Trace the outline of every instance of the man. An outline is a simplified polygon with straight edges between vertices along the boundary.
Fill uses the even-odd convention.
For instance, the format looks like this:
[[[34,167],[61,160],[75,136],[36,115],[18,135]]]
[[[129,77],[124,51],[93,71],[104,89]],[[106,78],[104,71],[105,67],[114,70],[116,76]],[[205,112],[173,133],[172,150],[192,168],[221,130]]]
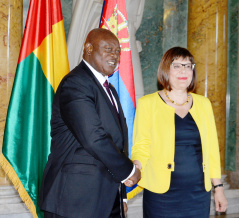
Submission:
[[[104,29],[94,29],[88,35],[84,47],[83,61],[64,78],[59,86],[54,99],[51,126],[51,134],[52,138],[51,151],[44,173],[39,204],[46,217],[92,218],[125,217],[126,205],[123,201],[126,196],[125,185],[131,186],[137,183],[140,178],[140,172],[127,157],[127,145],[128,141],[126,124],[122,109],[116,91],[112,86],[107,84],[109,75],[112,74],[119,61],[120,55],[120,46],[117,37],[109,31]]]

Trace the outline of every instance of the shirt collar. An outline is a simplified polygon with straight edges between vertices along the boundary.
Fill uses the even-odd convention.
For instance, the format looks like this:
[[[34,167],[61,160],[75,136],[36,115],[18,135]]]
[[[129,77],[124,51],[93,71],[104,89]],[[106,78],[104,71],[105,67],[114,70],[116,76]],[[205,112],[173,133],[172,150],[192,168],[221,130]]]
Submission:
[[[103,87],[103,83],[107,80],[108,80],[108,76],[105,76],[100,73],[93,68],[90,64],[83,59],[84,62],[89,68],[100,83]]]

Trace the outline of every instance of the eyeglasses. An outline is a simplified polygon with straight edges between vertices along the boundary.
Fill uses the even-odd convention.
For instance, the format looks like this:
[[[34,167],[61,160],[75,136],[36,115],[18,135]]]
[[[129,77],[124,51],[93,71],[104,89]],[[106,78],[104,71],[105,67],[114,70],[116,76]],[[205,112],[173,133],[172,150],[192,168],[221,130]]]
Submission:
[[[177,71],[179,71],[183,70],[183,66],[185,70],[186,71],[192,71],[194,69],[195,65],[196,64],[189,63],[185,64],[177,63],[172,63],[173,69]]]

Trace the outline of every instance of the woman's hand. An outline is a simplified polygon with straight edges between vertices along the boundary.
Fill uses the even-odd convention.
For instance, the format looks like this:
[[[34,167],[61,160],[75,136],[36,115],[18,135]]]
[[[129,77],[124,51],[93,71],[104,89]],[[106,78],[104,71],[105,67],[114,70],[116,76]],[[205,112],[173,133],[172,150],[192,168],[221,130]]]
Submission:
[[[134,160],[133,162],[137,169],[138,168],[140,171],[142,168],[142,166],[139,160]]]
[[[227,208],[227,202],[226,198],[224,194],[224,188],[222,187],[217,187],[216,189],[215,187],[215,192],[214,196],[215,204],[216,211],[221,212],[225,212]]]
[[[227,202],[226,198],[224,194],[224,190],[223,186],[219,186],[214,189],[215,191],[214,195],[215,207],[216,211],[221,212],[225,212],[227,208]],[[219,179],[212,178],[211,181],[213,185],[213,186],[217,186],[218,184],[222,184],[221,180]]]

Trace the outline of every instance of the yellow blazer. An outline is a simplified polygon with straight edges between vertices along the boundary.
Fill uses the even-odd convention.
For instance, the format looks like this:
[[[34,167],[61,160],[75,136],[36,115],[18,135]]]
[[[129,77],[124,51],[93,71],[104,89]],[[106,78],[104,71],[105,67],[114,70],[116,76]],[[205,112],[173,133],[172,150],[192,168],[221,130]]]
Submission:
[[[171,171],[174,171],[175,138],[175,109],[167,104],[159,97],[158,92],[144,96],[138,100],[133,133],[133,145],[131,153],[131,159],[140,161],[142,165],[141,175],[142,177],[138,184],[140,186],[156,193],[164,193],[168,191],[170,185],[171,175]],[[189,111],[197,125],[200,133],[202,146],[203,162],[204,182],[206,191],[210,191],[211,187],[212,187],[210,178],[221,178],[220,158],[217,134],[213,112],[211,104],[208,98],[195,94],[191,93],[193,100],[193,106]]]

